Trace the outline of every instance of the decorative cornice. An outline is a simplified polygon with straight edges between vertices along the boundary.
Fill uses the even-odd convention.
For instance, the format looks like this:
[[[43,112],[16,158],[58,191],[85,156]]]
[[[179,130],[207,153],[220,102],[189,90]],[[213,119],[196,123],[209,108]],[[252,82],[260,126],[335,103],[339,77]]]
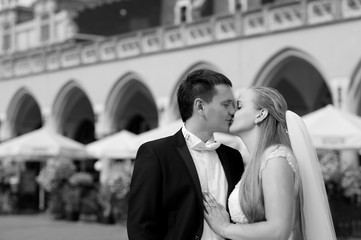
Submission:
[[[45,47],[1,57],[0,69],[1,79],[7,79],[63,69],[124,59],[151,54],[161,53],[165,51],[176,50],[207,44],[213,44],[222,41],[255,36],[316,26],[322,24],[338,22],[361,17],[361,0],[343,0],[339,1],[327,0],[318,0],[302,4],[298,3],[286,5],[275,8],[223,16],[216,16],[188,24],[162,27],[105,38],[95,42],[79,43],[72,42]],[[336,8],[341,8],[341,14],[337,14]]]

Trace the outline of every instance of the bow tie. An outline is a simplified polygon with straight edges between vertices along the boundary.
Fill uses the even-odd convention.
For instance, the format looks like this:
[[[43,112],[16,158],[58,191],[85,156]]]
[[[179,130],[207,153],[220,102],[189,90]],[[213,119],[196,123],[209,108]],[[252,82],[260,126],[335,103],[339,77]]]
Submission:
[[[214,142],[209,142],[205,143],[201,142],[198,144],[192,147],[192,149],[200,151],[210,151],[215,150],[219,147],[221,143],[216,141]]]

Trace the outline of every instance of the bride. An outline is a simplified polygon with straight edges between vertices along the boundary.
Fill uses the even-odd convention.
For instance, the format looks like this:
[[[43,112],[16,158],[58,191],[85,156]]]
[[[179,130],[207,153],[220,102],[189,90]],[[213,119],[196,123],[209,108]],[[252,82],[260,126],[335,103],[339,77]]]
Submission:
[[[251,158],[241,179],[229,197],[228,202],[230,217],[224,207],[220,204],[208,193],[204,192],[205,218],[215,232],[226,239],[255,240],[268,239],[287,240],[336,240],[336,238],[320,168],[317,156],[313,147],[306,128],[298,115],[287,110],[287,103],[277,90],[265,87],[253,87],[242,94],[237,102],[237,109],[230,131],[242,138],[249,151]]]

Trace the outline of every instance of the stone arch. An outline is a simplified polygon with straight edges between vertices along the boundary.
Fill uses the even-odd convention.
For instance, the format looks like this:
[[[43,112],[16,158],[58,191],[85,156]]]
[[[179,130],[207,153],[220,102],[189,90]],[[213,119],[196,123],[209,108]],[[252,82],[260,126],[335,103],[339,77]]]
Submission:
[[[158,126],[158,112],[156,103],[152,94],[148,87],[141,79],[141,77],[134,73],[128,73],[124,75],[114,84],[106,102],[105,109],[105,113],[108,119],[110,126],[110,132],[116,132],[125,129],[137,134],[141,133],[154,128]]]
[[[346,97],[347,95],[347,100],[346,100],[348,108],[353,112],[360,116],[361,116],[361,60],[360,60],[351,76],[350,82],[348,87]]]
[[[278,89],[284,96],[289,106],[290,110],[294,111],[300,115],[303,115],[316,110],[328,104],[332,104],[332,90],[327,81],[324,72],[316,60],[308,54],[299,50],[291,48],[287,48],[272,56],[263,66],[256,77],[253,85],[258,86],[269,86]]]
[[[52,109],[53,119],[56,130],[62,134],[66,136],[76,140],[82,143],[86,144],[95,140],[95,116],[92,105],[85,91],[77,82],[72,80],[65,84],[60,90],[58,94],[55,99]]]
[[[180,115],[177,100],[177,91],[181,81],[185,79],[188,73],[198,69],[207,69],[219,72],[222,72],[219,68],[212,64],[207,62],[199,62],[194,64],[184,71],[183,73],[178,79],[175,86],[174,87],[170,96],[169,106],[164,121],[167,122],[173,121],[179,119],[180,119]]]
[[[13,137],[21,135],[32,131],[42,127],[43,123],[41,111],[39,105],[37,101],[31,92],[26,88],[22,86],[15,94],[10,102],[7,111],[7,118],[9,125],[9,137]]]

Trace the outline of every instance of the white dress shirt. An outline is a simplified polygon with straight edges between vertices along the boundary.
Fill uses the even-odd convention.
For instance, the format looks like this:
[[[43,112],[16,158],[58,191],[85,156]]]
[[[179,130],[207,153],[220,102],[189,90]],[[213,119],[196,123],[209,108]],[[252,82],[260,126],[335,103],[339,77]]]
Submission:
[[[206,191],[213,195],[218,202],[226,207],[228,185],[224,171],[221,163],[219,159],[218,155],[215,150],[220,144],[214,140],[214,135],[205,143],[196,136],[187,130],[183,125],[182,130],[184,136],[191,155],[193,159],[198,175],[201,186],[202,191]],[[224,239],[213,232],[208,224],[204,219],[204,228],[201,240],[217,240]]]

